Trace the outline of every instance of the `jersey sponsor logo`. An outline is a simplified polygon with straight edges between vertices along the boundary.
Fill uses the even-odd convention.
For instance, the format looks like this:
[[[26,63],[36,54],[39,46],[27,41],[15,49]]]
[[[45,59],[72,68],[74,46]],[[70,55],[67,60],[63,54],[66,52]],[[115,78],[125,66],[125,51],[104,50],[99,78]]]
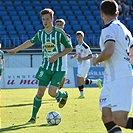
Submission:
[[[44,44],[44,46],[46,50],[47,51],[51,51],[55,48],[55,44],[51,43],[52,42],[48,42]]]
[[[102,103],[106,102],[107,98],[100,98],[99,102]]]
[[[117,105],[112,105],[112,107],[117,107]]]

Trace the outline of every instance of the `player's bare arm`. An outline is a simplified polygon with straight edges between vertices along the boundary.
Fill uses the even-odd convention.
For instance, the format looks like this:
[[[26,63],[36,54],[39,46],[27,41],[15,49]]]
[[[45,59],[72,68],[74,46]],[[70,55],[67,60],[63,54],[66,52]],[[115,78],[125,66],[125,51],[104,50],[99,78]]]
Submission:
[[[73,54],[75,55],[71,55],[70,58],[71,59],[75,58],[77,55],[78,54]]]
[[[105,44],[105,48],[98,57],[94,57],[93,60],[93,65],[95,66],[99,64],[99,63],[104,61],[108,59],[113,55],[114,49],[114,41],[107,41]]]
[[[4,70],[4,57],[2,60],[2,70]]]
[[[133,47],[131,47],[129,52],[130,62],[132,65],[133,63]]]
[[[92,58],[92,55],[89,55],[85,57],[78,56],[78,61],[87,60]]]
[[[28,40],[19,46],[15,48],[8,51],[8,54],[13,55],[17,53],[19,51],[23,50],[32,46],[34,44],[29,41],[31,40]]]
[[[54,63],[57,59],[71,52],[72,51],[72,47],[70,48],[66,48],[61,52],[59,54],[55,55],[49,59],[49,61],[50,63]]]

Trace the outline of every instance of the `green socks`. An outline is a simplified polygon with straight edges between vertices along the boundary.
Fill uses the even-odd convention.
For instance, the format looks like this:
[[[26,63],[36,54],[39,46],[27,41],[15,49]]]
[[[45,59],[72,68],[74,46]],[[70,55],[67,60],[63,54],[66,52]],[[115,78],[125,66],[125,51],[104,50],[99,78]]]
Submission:
[[[32,114],[32,118],[35,118],[36,120],[36,116],[41,105],[42,99],[41,99],[36,96],[34,98],[33,109]]]
[[[56,92],[56,98],[67,98],[68,96],[66,92],[63,92],[59,90]]]

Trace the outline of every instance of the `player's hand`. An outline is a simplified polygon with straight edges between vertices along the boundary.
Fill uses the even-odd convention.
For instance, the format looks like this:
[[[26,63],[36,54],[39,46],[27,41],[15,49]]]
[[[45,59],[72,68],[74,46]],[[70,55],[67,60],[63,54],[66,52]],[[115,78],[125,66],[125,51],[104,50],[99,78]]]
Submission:
[[[98,54],[95,54],[92,59],[92,62],[94,66],[99,65],[101,63],[97,62]]]
[[[14,49],[12,49],[8,51],[7,50],[8,54],[13,55],[17,53],[18,52]]]
[[[52,63],[54,63],[58,58],[56,55],[54,56],[50,58],[49,57],[49,62]]]
[[[74,55],[73,55],[69,57],[71,58],[69,59],[73,59],[74,57]]]
[[[78,61],[82,61],[82,59],[79,55],[77,59]]]

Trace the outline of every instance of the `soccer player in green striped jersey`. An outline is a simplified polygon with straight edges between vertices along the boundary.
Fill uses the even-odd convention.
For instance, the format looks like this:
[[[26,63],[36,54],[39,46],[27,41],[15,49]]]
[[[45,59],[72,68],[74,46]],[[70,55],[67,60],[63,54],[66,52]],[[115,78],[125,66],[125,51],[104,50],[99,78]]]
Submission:
[[[4,69],[4,52],[1,50],[0,51],[0,90],[1,88],[1,79],[2,73]],[[1,49],[1,44],[0,43],[0,47]]]
[[[14,54],[19,51],[29,47],[33,45],[34,43],[41,42],[42,46],[42,64],[39,69],[35,77],[39,80],[38,86],[39,85],[37,93],[34,99],[33,105],[33,109],[31,118],[28,122],[28,124],[37,122],[36,121],[36,117],[40,107],[41,106],[42,98],[45,92],[47,86],[49,85],[49,87],[48,92],[51,97],[55,98],[61,98],[61,100],[59,103],[59,108],[62,108],[66,103],[68,96],[67,92],[61,92],[63,91],[57,89],[59,86],[61,81],[64,76],[67,69],[67,54],[72,51],[72,45],[70,41],[67,37],[65,32],[61,29],[53,26],[54,16],[53,18],[54,14],[53,10],[46,8],[41,11],[40,14],[42,18],[42,22],[44,26],[44,29],[38,31],[33,38],[25,42],[21,45],[13,49],[8,51],[9,54]]]

